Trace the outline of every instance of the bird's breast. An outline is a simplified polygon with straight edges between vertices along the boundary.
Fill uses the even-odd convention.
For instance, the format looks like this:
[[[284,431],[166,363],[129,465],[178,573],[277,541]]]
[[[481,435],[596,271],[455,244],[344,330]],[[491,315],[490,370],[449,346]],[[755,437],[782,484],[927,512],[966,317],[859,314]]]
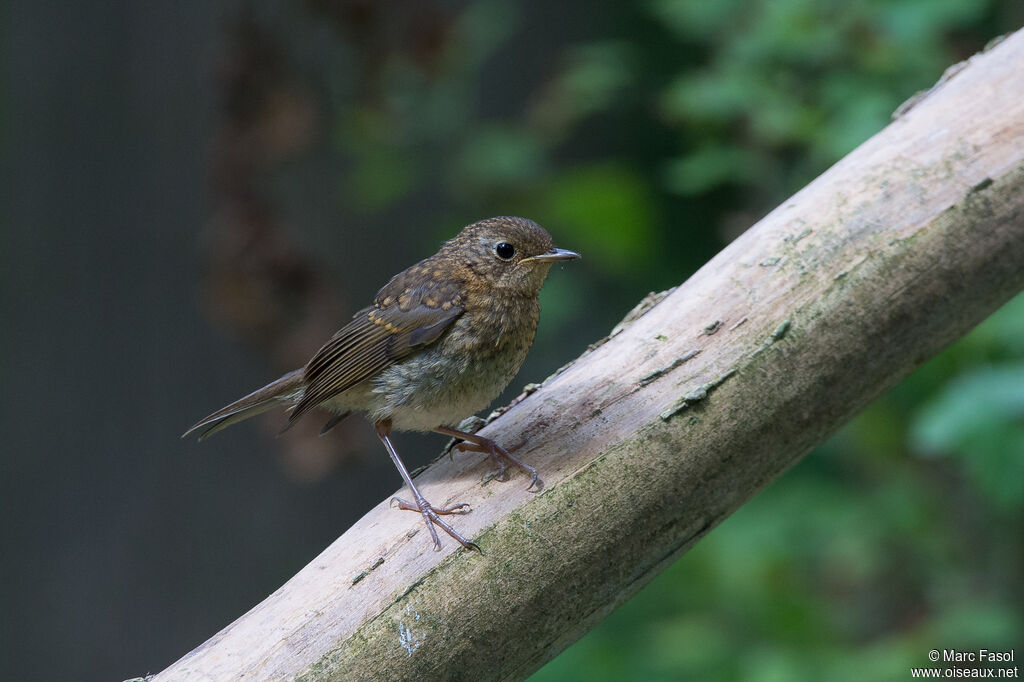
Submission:
[[[486,309],[470,307],[437,342],[387,368],[371,381],[378,405],[376,418],[391,418],[396,429],[429,430],[441,425],[454,425],[463,419],[484,409],[501,393],[518,371],[534,339],[540,310],[537,304],[519,306],[499,305]]]

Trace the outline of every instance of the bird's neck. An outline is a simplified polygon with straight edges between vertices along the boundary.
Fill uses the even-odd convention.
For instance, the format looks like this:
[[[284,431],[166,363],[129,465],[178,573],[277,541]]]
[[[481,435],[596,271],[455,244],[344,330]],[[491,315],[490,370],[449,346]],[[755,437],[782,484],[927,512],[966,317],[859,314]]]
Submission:
[[[530,345],[534,338],[539,318],[539,303],[536,295],[510,295],[471,297],[469,303],[479,328],[488,339],[487,344],[500,348],[510,343]]]

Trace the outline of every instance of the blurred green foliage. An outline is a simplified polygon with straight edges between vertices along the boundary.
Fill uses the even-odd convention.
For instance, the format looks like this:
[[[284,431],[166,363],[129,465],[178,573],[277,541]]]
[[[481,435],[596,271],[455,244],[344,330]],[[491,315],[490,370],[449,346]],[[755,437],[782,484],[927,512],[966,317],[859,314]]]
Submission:
[[[889,122],[892,110],[998,34],[1017,28],[1012,0],[653,0],[591,4],[590,36],[559,45],[531,42],[530,12],[510,0],[485,0],[456,11],[438,53],[429,59],[399,50],[385,56],[370,94],[351,104],[353,89],[338,89],[336,141],[350,163],[343,184],[348,206],[370,223],[426,193],[438,198],[424,217],[424,254],[468,219],[503,213],[525,214],[550,228],[559,244],[585,254],[572,277],[554,277],[544,292],[540,347],[575,329],[581,344],[600,336],[644,293],[679,283],[742,230]],[[742,509],[604,623],[535,675],[535,680],[903,680],[935,648],[1010,648],[1023,642],[1024,508],[1024,297],[1019,297],[975,331],[929,362]]]

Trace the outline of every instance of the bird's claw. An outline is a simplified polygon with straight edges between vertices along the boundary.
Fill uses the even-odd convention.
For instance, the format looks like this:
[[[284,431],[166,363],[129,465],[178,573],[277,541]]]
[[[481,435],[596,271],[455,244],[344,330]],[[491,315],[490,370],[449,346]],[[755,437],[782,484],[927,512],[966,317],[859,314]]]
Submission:
[[[496,469],[484,477],[483,481],[484,485],[494,479],[505,483],[510,477],[505,462],[508,462],[530,475],[531,480],[526,490],[531,492],[536,486],[536,492],[540,492],[544,486],[543,482],[540,478],[537,470],[514,457],[506,450],[495,442],[488,439],[489,446],[480,445],[464,441],[454,446],[453,450],[457,449],[463,452],[481,452],[486,454],[496,463]]]
[[[435,514],[444,515],[457,513],[463,514],[471,512],[469,503],[460,503],[446,507],[440,508],[434,507],[428,503],[425,503],[426,507]],[[425,510],[420,507],[403,499],[396,497],[392,497],[388,505],[393,506],[397,502],[399,510],[418,511],[422,512]]]
[[[416,504],[394,496],[389,503],[393,506],[396,501],[399,510],[415,511],[421,514],[434,542],[434,551],[440,551],[441,544],[435,529],[435,524],[439,526],[449,535],[464,547],[482,553],[480,547],[475,543],[465,538],[439,517],[443,515],[456,514],[465,514],[471,511],[468,503],[459,503],[446,507],[438,508],[433,506],[424,499],[420,499]]]

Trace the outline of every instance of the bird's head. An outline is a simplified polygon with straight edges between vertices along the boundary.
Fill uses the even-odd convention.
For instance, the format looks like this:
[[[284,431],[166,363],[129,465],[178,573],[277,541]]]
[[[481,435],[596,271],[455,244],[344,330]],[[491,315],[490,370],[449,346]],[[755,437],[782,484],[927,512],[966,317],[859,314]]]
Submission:
[[[488,287],[518,295],[537,295],[551,266],[557,262],[580,258],[578,253],[554,247],[552,238],[544,228],[529,219],[517,217],[500,216],[479,221],[464,228],[459,234],[444,245],[438,255],[451,263],[466,279],[470,286]]]

